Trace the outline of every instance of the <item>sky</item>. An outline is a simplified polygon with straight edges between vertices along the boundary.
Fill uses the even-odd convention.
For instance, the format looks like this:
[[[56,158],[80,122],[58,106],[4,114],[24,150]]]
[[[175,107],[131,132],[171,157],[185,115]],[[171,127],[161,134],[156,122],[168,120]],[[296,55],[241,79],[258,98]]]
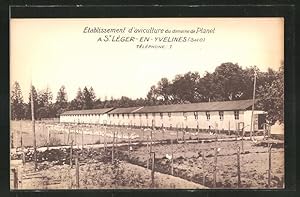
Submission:
[[[79,87],[83,88],[92,86],[98,99],[126,96],[132,98],[145,98],[151,86],[156,84],[163,76],[171,80],[178,74],[183,74],[190,71],[198,71],[202,77],[205,72],[213,72],[216,67],[226,62],[237,63],[244,68],[256,65],[262,71],[266,71],[269,67],[277,70],[284,60],[284,18],[138,18],[103,18],[101,19],[11,19],[10,24],[10,79],[11,87],[14,82],[18,81],[22,90],[24,101],[28,101],[28,96],[31,82],[39,90],[50,88],[53,93],[53,103],[60,86],[65,85],[69,101],[75,98]],[[167,30],[188,30],[200,28],[214,29],[214,33],[207,34],[201,33],[156,33],[130,33],[126,31],[132,27],[148,29],[152,27]],[[113,42],[97,41],[100,36],[103,40],[105,35],[141,38],[146,36],[153,39],[148,42],[141,42],[137,39],[133,42]],[[205,38],[205,42],[154,42],[155,37],[164,38],[182,37]],[[86,27],[98,27],[103,29],[112,28],[126,28],[125,33],[83,33]],[[139,44],[160,46],[165,44],[165,49],[153,48],[142,49],[135,46]]]

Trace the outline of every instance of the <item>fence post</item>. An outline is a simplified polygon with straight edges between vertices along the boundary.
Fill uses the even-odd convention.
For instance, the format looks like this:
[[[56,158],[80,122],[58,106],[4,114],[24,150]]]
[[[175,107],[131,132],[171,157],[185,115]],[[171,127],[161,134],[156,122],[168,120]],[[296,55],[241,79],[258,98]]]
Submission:
[[[176,136],[177,142],[178,144],[178,139],[179,135],[178,134],[178,129],[176,124],[176,133],[177,131]]]
[[[104,151],[106,151],[106,126],[104,124]]]
[[[131,144],[130,141],[131,143],[130,138],[130,133],[128,131],[128,154],[130,157],[130,148]]]
[[[268,177],[268,188],[272,187],[271,186],[271,152],[272,144],[269,144],[268,148],[269,156],[269,162]]]
[[[165,136],[164,125],[162,122],[162,131],[163,139],[161,140],[164,140]]]
[[[242,153],[244,153],[244,141],[243,143],[244,137],[244,128],[242,128],[242,136],[241,141],[242,149]]]
[[[18,189],[18,173],[17,168],[13,168],[12,170],[13,174],[14,179],[13,177],[14,183],[14,189]]]
[[[173,148],[174,148],[173,145],[173,139],[171,139],[171,175],[174,175],[174,162],[173,155],[174,157]]]
[[[112,149],[112,164],[114,161],[114,155],[115,141],[115,129],[113,132],[113,136]]]
[[[214,167],[213,182],[213,187],[216,188],[216,184],[217,174],[217,149],[215,146],[214,150],[215,148],[214,161]]]
[[[99,146],[101,143],[101,130],[99,125],[97,125],[98,132],[99,136]]]
[[[83,130],[85,129],[81,128],[82,133],[81,131],[82,135],[82,140],[81,138],[82,144],[82,151],[84,147],[84,143]]]
[[[75,159],[76,173],[76,186],[78,190],[79,188],[79,165],[78,154],[77,157]]]
[[[152,152],[150,153],[152,157],[151,158],[152,162],[151,177],[151,188],[154,188],[154,180],[155,166],[155,152]]]
[[[202,154],[202,164],[203,178],[202,183],[204,187],[205,184],[205,180],[206,176],[205,169],[205,152],[203,149]]]
[[[67,142],[67,144],[69,144],[70,132],[70,126],[68,129]]]
[[[70,154],[70,165],[72,169],[73,166],[73,140],[71,141]]]
[[[150,155],[149,144],[149,135],[147,138],[147,155]],[[149,164],[150,156],[147,160],[147,169],[149,169]]]
[[[238,145],[237,152],[237,172],[238,180],[237,187],[239,188],[241,183],[240,174],[240,148]]]
[[[152,152],[152,146],[153,138],[152,140],[153,136],[153,133],[152,135],[153,130],[151,130],[150,135],[150,152]]]

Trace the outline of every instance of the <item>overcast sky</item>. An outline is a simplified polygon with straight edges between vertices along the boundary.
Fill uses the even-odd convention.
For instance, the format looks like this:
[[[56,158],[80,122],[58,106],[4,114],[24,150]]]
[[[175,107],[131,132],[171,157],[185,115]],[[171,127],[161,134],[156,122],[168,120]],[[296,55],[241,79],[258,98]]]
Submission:
[[[205,71],[211,72],[222,63],[229,62],[237,63],[244,68],[255,65],[262,71],[266,71],[268,67],[277,70],[283,61],[284,54],[283,31],[284,22],[282,18],[197,18],[153,19],[11,19],[10,26],[10,73],[11,85],[15,80],[20,83],[24,98],[27,102],[31,79],[34,86],[39,90],[45,89],[47,86],[52,90],[55,102],[56,94],[61,85],[65,85],[69,101],[74,98],[79,87],[90,86],[94,88],[97,98],[111,97],[118,98],[124,95],[133,98],[145,97],[151,86],[155,84],[163,77],[173,79],[176,74],[183,74],[189,71],[198,71],[202,77]],[[209,28],[215,28],[215,34],[199,34],[191,36],[197,38],[205,37],[205,42],[181,43],[172,43],[172,49],[136,49],[137,42],[132,43],[114,42],[97,42],[98,37],[108,34],[82,33],[86,26],[90,27],[113,28],[142,28],[185,29],[190,30],[198,27]],[[167,37],[190,36],[192,34],[135,34],[134,37],[148,36],[153,37]],[[132,36],[132,34],[125,33],[121,36]],[[169,47],[170,43],[156,43],[160,45],[165,44]]]

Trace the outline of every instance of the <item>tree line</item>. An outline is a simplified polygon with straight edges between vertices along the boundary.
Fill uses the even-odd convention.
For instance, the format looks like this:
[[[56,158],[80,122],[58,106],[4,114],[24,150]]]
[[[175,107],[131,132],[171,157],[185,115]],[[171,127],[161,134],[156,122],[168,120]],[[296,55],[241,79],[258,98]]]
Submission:
[[[160,105],[189,103],[219,101],[223,101],[252,99],[253,93],[253,88],[254,72],[257,77],[256,90],[256,96],[259,100],[255,109],[260,109],[268,112],[267,118],[272,124],[277,120],[283,123],[284,81],[284,77],[283,64],[278,71],[269,68],[266,72],[260,71],[256,66],[250,67],[243,69],[240,65],[230,63],[224,63],[219,66],[211,73],[207,72],[201,77],[198,72],[188,72],[184,74],[177,75],[171,80],[163,78],[151,87],[145,98],[132,99],[128,97],[124,96],[118,99],[111,98],[102,100],[97,97],[92,87],[88,88],[78,89],[76,96],[73,100],[68,101],[67,91],[63,84],[58,91],[55,102],[53,102],[53,94],[49,88],[39,91],[32,85],[32,91],[34,103],[35,119],[59,117],[64,111],[73,110],[102,108],[119,107],[132,107],[152,105]],[[31,93],[29,93],[29,102],[24,104],[21,88],[18,82],[15,82],[12,88],[11,97],[11,119],[31,119]]]

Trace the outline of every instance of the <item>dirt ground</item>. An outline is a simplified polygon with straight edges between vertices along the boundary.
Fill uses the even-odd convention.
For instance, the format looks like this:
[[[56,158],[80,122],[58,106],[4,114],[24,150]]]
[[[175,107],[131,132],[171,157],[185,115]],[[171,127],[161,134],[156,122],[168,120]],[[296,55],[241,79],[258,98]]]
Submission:
[[[76,187],[75,176],[75,168],[70,169],[70,165],[51,165],[48,161],[38,165],[45,166],[37,171],[34,171],[34,166],[33,162],[26,163],[23,168],[22,189],[147,189],[151,188],[162,189],[205,189],[203,186],[186,180],[157,172],[154,175],[154,187],[151,187],[151,171],[142,167],[121,161],[116,161],[114,164],[102,162],[94,162],[90,161],[87,163],[80,163],[79,174],[79,188]]]
[[[214,156],[215,152],[214,148],[218,147],[217,160],[217,173],[216,188],[237,188],[237,147],[241,146],[241,142],[214,142],[210,143],[194,143],[188,144],[158,145],[152,146],[152,151],[156,153],[158,171],[171,174],[171,162],[170,157],[173,151],[173,160],[174,175],[188,180],[203,184],[203,176],[206,176],[204,185],[208,187],[213,187],[213,176],[215,160]],[[240,149],[240,172],[241,181],[240,188],[267,188],[268,179],[269,159],[268,147],[266,147],[266,142],[256,143],[258,144],[248,141],[243,141],[244,149]],[[271,154],[271,188],[283,188],[284,184],[284,151],[282,142],[273,139],[273,147]],[[123,151],[123,156],[131,162],[146,167],[149,156],[149,146],[144,146],[134,149],[128,158],[128,151]],[[205,155],[204,162],[202,156],[203,152]]]
[[[267,188],[269,163],[268,141],[258,139],[254,142],[248,140],[240,141],[235,141],[235,135],[218,134],[219,141],[215,141],[215,136],[206,131],[200,132],[193,131],[187,132],[171,130],[156,130],[152,132],[153,140],[152,152],[155,152],[155,170],[164,174],[171,174],[171,157],[173,153],[173,176],[182,178],[179,182],[189,181],[185,184],[177,183],[172,175],[170,181],[158,181],[155,188],[181,188],[193,183],[192,188],[203,185],[209,188],[213,187],[213,178],[215,162],[215,147],[217,151],[216,180],[216,188],[237,188],[237,151],[240,146],[240,172],[241,183],[239,188],[251,188],[260,189]],[[47,142],[47,131],[44,127],[49,128],[51,145],[69,144],[72,138],[77,145],[81,145],[81,131],[84,131],[84,144],[104,143],[104,135],[107,143],[112,143],[113,130],[117,134],[116,143],[127,142],[123,146],[115,147],[114,158],[121,161],[113,169],[111,163],[111,147],[107,148],[106,152],[100,147],[88,147],[83,150],[77,149],[72,150],[78,153],[80,158],[82,174],[80,183],[82,188],[110,188],[117,187],[145,188],[149,187],[150,174],[147,169],[150,149],[150,129],[118,128],[106,127],[106,133],[104,128],[94,125],[81,125],[75,128],[71,126],[54,123],[41,124],[37,122],[36,129],[38,146],[45,146]],[[26,162],[24,174],[24,188],[74,188],[74,169],[70,170],[70,148],[59,148],[37,153],[39,172],[30,172],[33,159],[33,151],[29,149],[25,153]],[[282,140],[271,139],[272,148],[271,161],[271,179],[270,188],[284,188],[284,144]],[[20,129],[23,131],[22,140],[24,146],[32,146],[31,122],[12,122],[13,141],[15,146],[21,146]],[[11,151],[12,159],[21,159],[21,155]],[[127,145],[128,141],[133,142],[143,141],[145,144]],[[72,134],[68,136],[68,129],[72,131],[79,131],[77,135]],[[112,171],[118,174],[114,177],[109,177]],[[121,182],[132,178],[130,184]],[[232,141],[220,141],[227,138]],[[177,135],[180,142],[176,143]],[[190,143],[184,143],[183,139]],[[172,145],[170,139],[174,140]],[[69,180],[71,176],[73,183]],[[198,139],[193,141],[190,139]]]

